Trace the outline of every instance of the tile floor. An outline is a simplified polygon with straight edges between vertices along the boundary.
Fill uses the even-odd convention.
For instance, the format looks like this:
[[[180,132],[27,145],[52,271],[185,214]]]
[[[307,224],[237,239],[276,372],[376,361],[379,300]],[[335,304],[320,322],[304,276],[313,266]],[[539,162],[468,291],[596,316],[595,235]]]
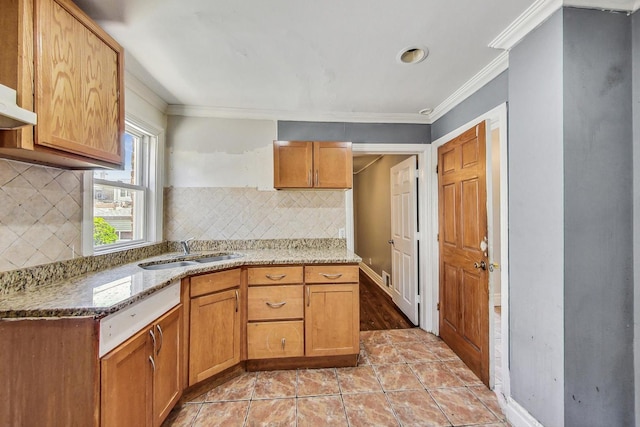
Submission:
[[[299,370],[245,373],[174,409],[163,427],[244,426],[465,426],[508,427],[495,396],[440,339],[419,329],[394,330],[361,332],[361,346],[359,366],[350,368]]]

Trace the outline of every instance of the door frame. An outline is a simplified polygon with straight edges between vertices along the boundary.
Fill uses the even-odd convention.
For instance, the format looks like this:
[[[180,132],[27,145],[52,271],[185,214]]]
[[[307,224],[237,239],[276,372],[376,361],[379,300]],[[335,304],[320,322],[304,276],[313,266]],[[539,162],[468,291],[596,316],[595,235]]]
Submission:
[[[493,292],[494,282],[490,279],[489,300],[490,308],[489,312],[490,386],[495,387],[495,370],[500,368],[502,372],[502,385],[494,388],[508,398],[510,394],[509,357],[509,317],[508,230],[508,176],[507,137],[508,133],[507,104],[503,103],[497,107],[481,115],[434,141],[430,145],[431,151],[429,172],[426,180],[429,187],[431,212],[427,222],[430,226],[430,235],[435,237],[428,240],[431,244],[429,252],[431,256],[424,265],[431,265],[430,277],[424,283],[424,293],[431,293],[430,304],[424,311],[429,311],[430,323],[434,328],[430,330],[437,335],[439,331],[439,314],[437,310],[437,303],[439,299],[439,246],[436,238],[438,231],[438,184],[436,168],[438,158],[437,153],[438,148],[461,134],[479,122],[486,120],[487,144],[486,143],[487,159],[486,177],[487,183],[487,207],[489,247],[493,247],[493,228],[490,220],[493,216],[492,197],[492,172],[491,161],[492,155],[491,132],[494,128],[499,128],[500,142],[500,235],[501,256],[499,261],[500,267],[501,291],[501,307],[502,367],[495,366],[494,344],[495,340],[493,324]]]
[[[430,178],[426,171],[431,164],[432,150],[430,144],[362,143],[353,143],[352,152],[386,155],[416,155],[418,159],[417,175],[418,179],[418,221],[420,225],[419,239],[421,243],[419,251],[418,262],[419,267],[418,282],[420,294],[417,300],[420,305],[419,316],[420,328],[433,333],[432,317],[429,308],[436,303],[430,300],[431,295],[429,291],[434,285],[427,282],[432,278],[424,266],[432,265],[433,258],[432,245],[427,244],[435,239],[435,234],[432,234],[433,230],[427,226],[430,220],[432,209],[431,201],[432,193],[427,190],[430,186]],[[346,228],[347,248],[353,252],[355,244],[354,227],[353,189],[345,191]]]

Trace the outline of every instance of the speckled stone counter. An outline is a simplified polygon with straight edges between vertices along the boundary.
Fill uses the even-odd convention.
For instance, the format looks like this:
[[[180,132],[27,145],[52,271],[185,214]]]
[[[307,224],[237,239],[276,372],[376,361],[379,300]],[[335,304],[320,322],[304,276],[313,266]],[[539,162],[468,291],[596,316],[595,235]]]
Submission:
[[[176,253],[169,253],[110,268],[105,270],[49,283],[41,283],[36,287],[23,290],[0,296],[0,318],[49,317],[90,316],[99,318],[119,310],[167,286],[174,281],[192,275],[236,267],[257,265],[357,263],[362,260],[346,248],[328,248],[286,249],[252,249],[231,251],[243,257],[224,261],[160,270],[143,270],[138,264],[172,259],[177,260],[190,259],[216,253],[208,252],[193,253],[188,258]]]

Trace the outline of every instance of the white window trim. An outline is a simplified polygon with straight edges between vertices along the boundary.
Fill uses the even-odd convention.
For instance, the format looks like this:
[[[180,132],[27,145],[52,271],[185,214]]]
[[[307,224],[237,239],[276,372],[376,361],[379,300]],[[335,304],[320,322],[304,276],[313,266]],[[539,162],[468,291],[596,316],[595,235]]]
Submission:
[[[128,126],[150,135],[148,146],[149,184],[145,192],[145,239],[116,244],[108,245],[103,248],[94,248],[93,233],[93,189],[94,183],[93,170],[84,172],[82,185],[83,201],[82,244],[82,255],[86,256],[109,253],[156,244],[163,240],[163,203],[165,130],[149,124],[127,113],[125,120]],[[129,187],[126,183],[118,186]]]

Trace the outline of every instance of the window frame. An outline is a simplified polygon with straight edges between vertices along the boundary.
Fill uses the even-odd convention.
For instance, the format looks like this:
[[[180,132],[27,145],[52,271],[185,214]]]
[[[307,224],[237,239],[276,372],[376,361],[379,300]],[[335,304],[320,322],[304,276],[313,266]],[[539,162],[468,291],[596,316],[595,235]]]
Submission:
[[[86,171],[83,178],[83,207],[82,252],[83,256],[96,255],[151,245],[162,241],[162,223],[163,219],[162,210],[164,147],[164,130],[148,124],[128,114],[125,119],[125,132],[130,134],[140,139],[140,147],[143,152],[142,156],[136,156],[134,169],[136,176],[136,182],[140,182],[140,185],[124,183],[94,178],[94,170]],[[123,188],[142,192],[144,200],[143,212],[136,212],[137,215],[142,215],[143,220],[142,237],[129,241],[98,246],[94,246],[93,234],[94,202],[94,184],[99,184],[118,189]]]

